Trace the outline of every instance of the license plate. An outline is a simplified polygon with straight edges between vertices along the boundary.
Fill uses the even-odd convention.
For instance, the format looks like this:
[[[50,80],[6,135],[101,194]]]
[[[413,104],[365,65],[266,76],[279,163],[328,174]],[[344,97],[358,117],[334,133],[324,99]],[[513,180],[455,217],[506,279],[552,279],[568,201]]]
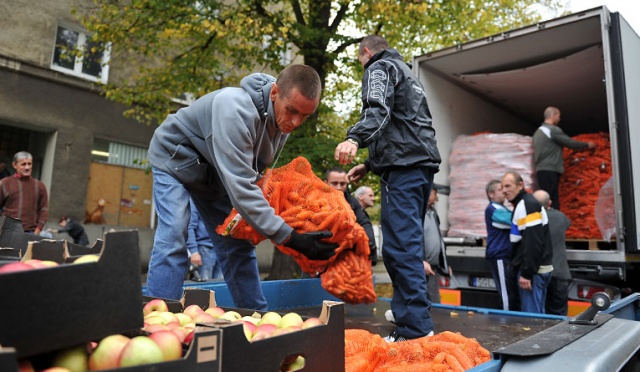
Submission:
[[[480,277],[473,277],[472,276],[470,285],[474,287],[485,288],[495,288],[495,283],[493,279],[492,278]]]

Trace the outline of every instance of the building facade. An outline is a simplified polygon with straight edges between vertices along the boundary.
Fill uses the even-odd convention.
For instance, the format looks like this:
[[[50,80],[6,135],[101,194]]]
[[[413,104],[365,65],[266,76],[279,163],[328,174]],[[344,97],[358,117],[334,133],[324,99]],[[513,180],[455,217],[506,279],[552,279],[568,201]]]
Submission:
[[[55,223],[63,214],[82,222],[88,219],[95,223],[120,226],[147,227],[152,225],[151,176],[144,169],[147,148],[155,127],[144,125],[123,116],[124,106],[108,100],[102,94],[98,83],[125,80],[128,67],[110,59],[109,53],[79,56],[72,52],[82,47],[91,48],[89,39],[73,13],[85,5],[92,4],[92,0],[50,0],[38,2],[24,0],[4,1],[0,4],[0,162],[5,162],[13,173],[11,162],[14,152],[28,150],[34,157],[34,176],[44,182],[49,193],[50,214],[49,223]]]

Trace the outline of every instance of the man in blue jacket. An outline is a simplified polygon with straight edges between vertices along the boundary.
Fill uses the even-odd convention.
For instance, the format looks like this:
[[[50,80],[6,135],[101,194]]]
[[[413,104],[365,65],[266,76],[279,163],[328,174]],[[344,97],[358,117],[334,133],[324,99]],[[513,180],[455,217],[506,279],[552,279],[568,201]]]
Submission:
[[[519,302],[517,277],[510,263],[511,251],[510,235],[512,212],[504,206],[505,198],[500,181],[495,179],[488,182],[486,186],[486,193],[489,203],[485,210],[485,222],[487,230],[487,237],[485,257],[490,268],[500,300],[500,307],[504,310],[518,311],[520,307]]]
[[[430,303],[427,297],[427,282],[423,262],[423,223],[434,175],[438,171],[441,160],[436,143],[435,132],[423,87],[397,50],[389,48],[387,41],[382,36],[372,35],[364,38],[360,45],[358,59],[365,69],[362,85],[362,96],[363,106],[360,120],[348,130],[345,141],[337,145],[334,156],[343,165],[352,162],[358,148],[368,146],[369,156],[365,163],[353,167],[348,173],[349,181],[358,182],[369,171],[380,176],[381,188],[381,225],[383,237],[382,257],[394,289],[391,307],[397,329],[385,339],[389,342],[403,341],[433,334],[433,322],[429,311]]]
[[[183,280],[188,270],[188,256],[185,248],[190,214],[189,197],[193,200],[213,241],[215,253],[222,267],[224,277],[236,307],[260,310],[266,310],[268,306],[262,290],[254,246],[247,241],[217,234],[214,229],[225,220],[233,208],[257,231],[277,244],[283,244],[300,252],[312,260],[325,260],[332,256],[337,245],[319,241],[332,235],[328,231],[298,234],[276,214],[256,183],[267,166],[277,157],[290,133],[317,109],[321,94],[321,81],[316,71],[307,65],[291,65],[284,69],[277,78],[264,74],[256,73],[243,78],[239,87],[224,88],[210,93],[172,114],[156,130],[149,146],[149,160],[152,167],[154,198],[158,219],[147,279],[147,295],[178,300],[181,296]]]

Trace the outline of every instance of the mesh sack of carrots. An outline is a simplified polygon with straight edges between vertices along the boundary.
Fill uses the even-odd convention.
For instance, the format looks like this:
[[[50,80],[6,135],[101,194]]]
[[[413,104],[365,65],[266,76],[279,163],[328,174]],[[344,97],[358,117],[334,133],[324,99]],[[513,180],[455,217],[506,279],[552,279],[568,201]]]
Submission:
[[[353,211],[341,192],[330,187],[314,174],[308,161],[301,156],[281,167],[268,170],[257,183],[261,188],[267,200],[279,216],[298,233],[328,230],[334,234],[325,241],[339,244],[335,255],[328,260],[311,260],[297,251],[283,245],[275,245],[279,250],[291,256],[300,266],[302,270],[313,275],[324,272],[323,279],[325,275],[330,278],[322,281],[322,285],[328,292],[349,303],[375,302],[376,298],[371,279],[371,268],[368,261],[369,251],[368,237],[361,226],[356,223]],[[248,240],[256,244],[266,239],[240,216],[235,208],[216,231],[220,234]]]
[[[593,149],[575,149],[564,148],[563,154],[565,173],[561,176],[559,188],[560,210],[565,213],[572,223],[566,233],[567,238],[580,239],[601,239],[603,235],[600,230],[597,223],[595,207],[598,200],[601,188],[606,184],[612,174],[610,142],[608,133],[581,134],[571,138],[584,142],[593,142],[597,146]]]
[[[395,343],[387,343],[379,335],[373,334],[365,330],[353,329],[346,329],[345,334],[345,367],[346,372],[391,371],[464,371],[491,360],[490,352],[484,348],[474,339],[467,338],[457,333],[446,331],[433,336]]]

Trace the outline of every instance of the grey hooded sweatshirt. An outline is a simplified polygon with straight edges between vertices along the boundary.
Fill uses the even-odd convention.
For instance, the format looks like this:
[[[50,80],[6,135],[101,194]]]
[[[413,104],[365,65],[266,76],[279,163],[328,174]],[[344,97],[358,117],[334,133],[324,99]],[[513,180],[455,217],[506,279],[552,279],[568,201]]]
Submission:
[[[149,160],[151,165],[170,174],[182,183],[193,194],[207,195],[211,198],[228,197],[241,216],[262,235],[280,244],[294,231],[281,217],[277,216],[256,183],[262,172],[272,161],[289,136],[281,132],[277,126],[270,94],[275,78],[269,75],[256,73],[243,78],[239,87],[224,88],[207,94],[188,106],[170,115],[156,130],[149,146]]]

